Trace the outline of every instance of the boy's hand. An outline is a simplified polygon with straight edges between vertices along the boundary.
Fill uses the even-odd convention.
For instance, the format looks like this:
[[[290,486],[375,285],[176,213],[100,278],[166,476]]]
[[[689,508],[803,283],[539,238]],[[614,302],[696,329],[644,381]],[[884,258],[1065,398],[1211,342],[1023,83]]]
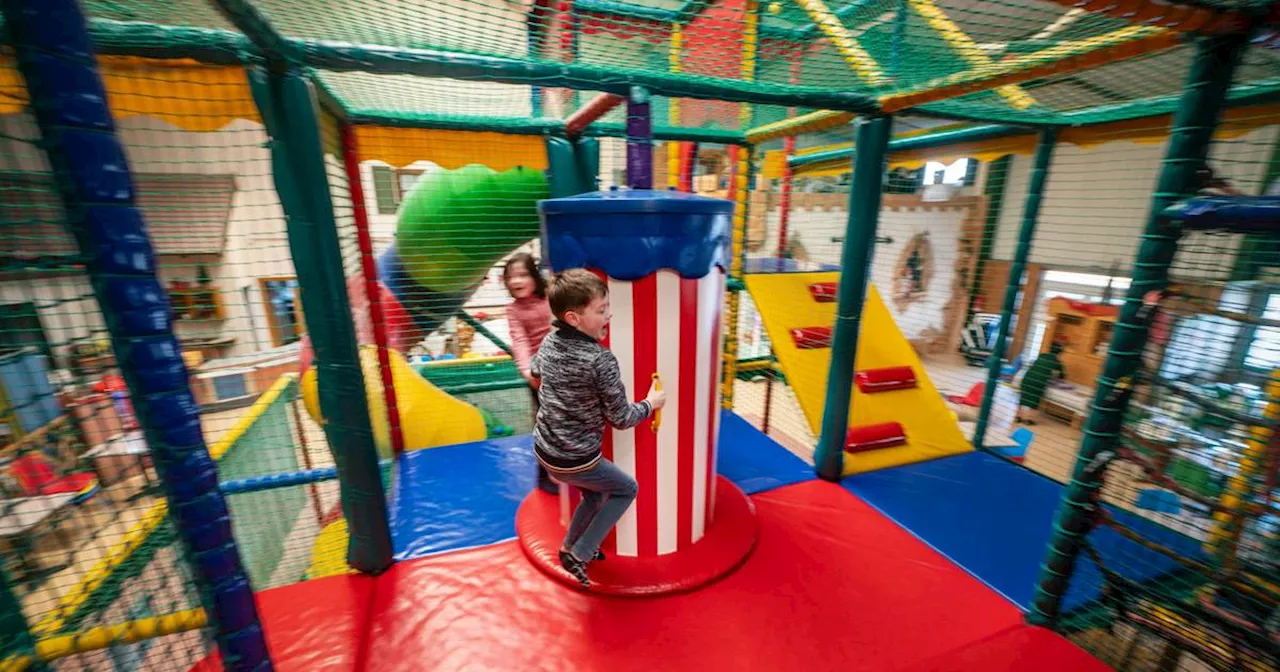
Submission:
[[[658,388],[658,383],[656,380],[652,382],[646,398],[653,410],[655,411],[663,408],[666,400],[666,392]]]

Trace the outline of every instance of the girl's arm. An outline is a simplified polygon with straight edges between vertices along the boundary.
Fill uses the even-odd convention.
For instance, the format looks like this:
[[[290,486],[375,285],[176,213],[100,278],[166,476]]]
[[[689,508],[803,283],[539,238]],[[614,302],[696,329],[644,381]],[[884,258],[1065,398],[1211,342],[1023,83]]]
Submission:
[[[528,378],[529,374],[532,351],[527,333],[523,323],[514,315],[509,305],[506,312],[513,356],[518,370],[522,376]]]

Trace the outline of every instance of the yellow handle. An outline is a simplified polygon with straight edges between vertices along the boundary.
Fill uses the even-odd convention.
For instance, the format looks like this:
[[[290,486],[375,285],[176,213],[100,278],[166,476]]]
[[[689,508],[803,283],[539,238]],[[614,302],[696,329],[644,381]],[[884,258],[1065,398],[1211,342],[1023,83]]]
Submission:
[[[661,424],[662,412],[660,408],[654,412],[654,416],[651,424],[651,428],[654,433],[658,432]],[[652,379],[655,389],[661,390],[661,383],[659,374],[656,372],[652,374]]]

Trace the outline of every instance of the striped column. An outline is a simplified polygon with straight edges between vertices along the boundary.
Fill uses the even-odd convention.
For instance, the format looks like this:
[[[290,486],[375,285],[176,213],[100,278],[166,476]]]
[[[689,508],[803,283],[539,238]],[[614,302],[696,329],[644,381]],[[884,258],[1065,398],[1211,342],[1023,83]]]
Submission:
[[[631,430],[607,429],[603,446],[604,457],[635,477],[640,487],[636,500],[605,544],[605,552],[625,557],[668,555],[685,549],[702,538],[710,524],[713,509],[720,410],[719,357],[722,336],[720,327],[725,283],[724,272],[718,267],[700,278],[684,278],[672,270],[661,270],[634,281],[617,280],[596,269],[590,269],[608,282],[613,317],[605,344],[617,359],[630,399],[644,398],[656,371],[668,398],[657,433],[649,421]],[[561,514],[566,520],[576,503],[576,492],[562,488]]]

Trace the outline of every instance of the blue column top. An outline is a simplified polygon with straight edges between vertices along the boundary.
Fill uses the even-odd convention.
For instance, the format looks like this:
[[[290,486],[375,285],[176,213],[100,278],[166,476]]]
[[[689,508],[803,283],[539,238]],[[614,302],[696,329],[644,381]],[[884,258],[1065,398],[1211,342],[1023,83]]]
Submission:
[[[595,191],[570,197],[540,201],[538,207],[541,218],[544,256],[551,268],[557,271],[585,267],[601,270],[613,278],[626,281],[642,278],[662,269],[672,270],[686,278],[702,278],[717,266],[723,270],[729,268],[733,210],[734,205],[731,201],[672,191],[642,190]]]

